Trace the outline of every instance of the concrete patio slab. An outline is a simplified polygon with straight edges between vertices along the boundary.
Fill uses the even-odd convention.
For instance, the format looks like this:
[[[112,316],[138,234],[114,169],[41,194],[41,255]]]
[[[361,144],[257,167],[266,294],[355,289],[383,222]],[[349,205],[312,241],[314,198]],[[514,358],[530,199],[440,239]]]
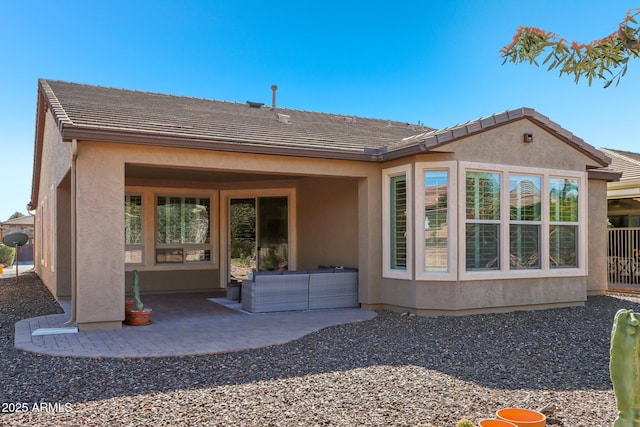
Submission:
[[[375,312],[358,308],[250,314],[233,309],[233,304],[224,305],[208,300],[216,296],[209,293],[191,293],[183,294],[144,295],[145,305],[153,309],[151,325],[139,327],[124,326],[120,329],[101,331],[81,331],[74,333],[33,335],[34,331],[44,328],[61,328],[70,318],[68,301],[61,304],[67,313],[20,320],[15,327],[15,347],[22,350],[57,356],[90,357],[148,357],[179,356],[229,352],[270,346],[288,342],[329,326],[372,319],[376,316]]]

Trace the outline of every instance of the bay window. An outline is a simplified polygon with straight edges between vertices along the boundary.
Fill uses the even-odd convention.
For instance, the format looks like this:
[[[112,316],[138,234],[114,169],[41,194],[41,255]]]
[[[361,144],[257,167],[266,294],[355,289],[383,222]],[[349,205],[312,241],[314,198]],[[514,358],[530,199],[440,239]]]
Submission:
[[[587,182],[585,173],[542,169],[538,168],[451,161],[427,161],[383,170],[383,277],[431,281],[490,280],[506,278],[573,276],[586,274],[586,254],[578,248],[586,246],[587,225],[583,214],[586,204],[584,195]]]

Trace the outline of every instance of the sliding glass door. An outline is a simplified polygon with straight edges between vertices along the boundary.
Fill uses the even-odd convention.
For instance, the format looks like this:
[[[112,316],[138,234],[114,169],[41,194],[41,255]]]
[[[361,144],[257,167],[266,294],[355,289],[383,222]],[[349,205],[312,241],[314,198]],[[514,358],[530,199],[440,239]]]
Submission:
[[[229,198],[229,275],[231,280],[246,280],[250,271],[268,271],[287,270],[289,265],[289,199],[285,196],[264,196],[258,197]]]

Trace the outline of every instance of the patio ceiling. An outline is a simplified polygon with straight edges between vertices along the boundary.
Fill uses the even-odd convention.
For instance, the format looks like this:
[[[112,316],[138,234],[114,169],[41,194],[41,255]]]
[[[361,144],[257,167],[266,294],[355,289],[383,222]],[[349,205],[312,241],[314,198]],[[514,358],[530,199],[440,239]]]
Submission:
[[[303,178],[299,175],[271,174],[242,172],[199,169],[190,169],[166,167],[146,166],[127,164],[125,168],[126,185],[133,185],[151,182],[165,183],[188,183],[193,182],[222,183],[279,180],[295,178]]]

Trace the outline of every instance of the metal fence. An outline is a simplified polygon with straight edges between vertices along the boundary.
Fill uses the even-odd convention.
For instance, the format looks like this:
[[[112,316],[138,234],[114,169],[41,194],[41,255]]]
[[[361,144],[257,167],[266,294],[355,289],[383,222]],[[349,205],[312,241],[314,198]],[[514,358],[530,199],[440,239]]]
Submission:
[[[640,285],[640,228],[610,228],[608,231],[608,266],[609,284],[616,286],[625,286],[636,287]]]

